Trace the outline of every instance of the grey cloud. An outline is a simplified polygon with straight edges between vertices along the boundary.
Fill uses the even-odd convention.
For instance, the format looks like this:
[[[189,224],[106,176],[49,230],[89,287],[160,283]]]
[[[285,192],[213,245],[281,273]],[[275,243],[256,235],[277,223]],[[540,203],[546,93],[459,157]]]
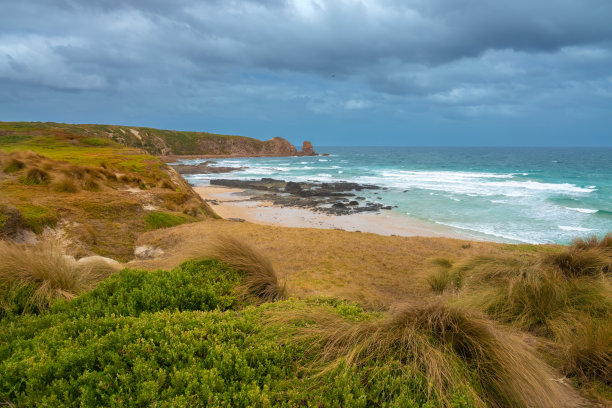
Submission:
[[[196,1],[128,0],[31,0],[19,2],[0,0],[0,80],[11,82],[16,92],[30,93],[36,85],[62,92],[150,93],[160,100],[158,109],[165,109],[162,100],[174,101],[186,97],[185,109],[221,112],[226,106],[240,106],[251,115],[262,100],[264,106],[302,106],[322,114],[343,111],[366,111],[383,104],[393,110],[398,104],[410,109],[451,110],[469,115],[522,112],[531,105],[579,101],[584,106],[610,104],[610,73],[612,69],[612,4],[607,0],[516,0],[510,3],[485,0],[225,0]]]

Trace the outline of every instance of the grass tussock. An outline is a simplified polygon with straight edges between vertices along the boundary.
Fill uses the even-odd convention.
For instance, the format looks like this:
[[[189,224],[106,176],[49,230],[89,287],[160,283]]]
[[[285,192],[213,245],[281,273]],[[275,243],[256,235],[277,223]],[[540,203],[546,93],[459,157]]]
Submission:
[[[596,316],[602,316],[612,311],[612,305],[605,286],[605,282],[595,279],[567,279],[561,272],[554,270],[527,271],[523,274],[509,277],[495,286],[485,286],[474,289],[466,294],[465,300],[498,319],[504,322],[513,324],[522,329],[534,332],[540,335],[549,336],[553,331],[552,323],[561,316],[570,313],[584,312]]]
[[[479,406],[507,407],[555,407],[562,406],[566,396],[564,390],[553,380],[554,373],[519,336],[502,329],[494,323],[471,311],[437,301],[404,304],[397,308],[386,318],[359,322],[348,321],[337,315],[326,311],[310,312],[301,317],[310,323],[298,329],[298,337],[309,343],[318,354],[315,365],[324,372],[338,367],[345,363],[365,370],[376,362],[387,361],[400,361],[405,374],[424,379],[430,393],[443,406],[450,406],[453,392],[466,387],[466,379],[472,378],[469,391]],[[280,316],[280,320],[293,319],[297,316]]]
[[[572,245],[557,253],[534,256],[502,256],[472,257],[453,266],[448,273],[457,273],[463,275],[463,288],[454,301],[458,303],[477,308],[500,322],[512,325],[541,337],[550,346],[546,350],[555,367],[587,389],[597,388],[603,384],[603,390],[610,390],[612,374],[612,317],[612,280],[610,275],[612,235],[608,235],[600,240],[595,237],[575,240]]]
[[[612,273],[612,232],[600,239],[595,235],[585,239],[579,238],[574,240],[572,244],[563,252],[556,254],[549,255],[543,259],[543,263],[558,269],[564,274],[570,277],[593,276]]]
[[[595,236],[588,240],[576,240],[572,246],[562,253],[549,255],[543,259],[543,263],[558,269],[564,274],[570,277],[593,276],[612,273],[612,235],[608,234],[605,238],[601,240],[602,246]]]
[[[58,192],[76,193],[80,190],[78,185],[70,178],[64,176],[60,178],[52,183],[52,187],[53,191]]]
[[[571,247],[575,249],[580,249],[584,250],[589,249],[596,248],[609,251],[612,251],[612,233],[609,233],[599,240],[596,236],[592,236],[586,239],[578,238],[574,240]]]
[[[101,190],[101,184],[95,179],[97,178],[87,175],[84,179],[82,183],[82,185],[83,189],[89,191],[96,192]]]
[[[240,239],[227,235],[217,235],[210,243],[208,247],[205,251],[206,255],[223,262],[229,265],[244,274],[242,286],[245,295],[250,298],[254,298],[261,302],[265,302],[283,299],[286,297],[286,290],[285,285],[281,285],[276,272],[270,260],[265,254],[255,247]]]
[[[609,276],[606,268],[611,260],[600,246],[601,241],[607,246],[609,236],[600,241],[594,238],[585,241],[579,240],[562,252],[536,257],[509,257],[505,256],[489,257],[473,257],[459,264],[453,271],[463,275],[466,287],[463,294],[464,301],[507,323],[512,323],[523,329],[549,336],[554,332],[553,322],[561,316],[566,314],[585,313],[593,318],[610,317],[612,313],[612,302]]]
[[[27,170],[22,178],[22,182],[27,185],[41,185],[48,184],[51,178],[50,174],[46,170],[39,168],[31,168]]]
[[[552,345],[557,364],[565,375],[587,381],[594,380],[610,387],[612,386],[612,326],[609,321],[598,319],[593,319],[583,313],[578,315],[567,315],[557,321],[553,326],[556,343]]]
[[[451,270],[453,262],[445,258],[435,258],[429,262],[429,266],[432,271],[429,276],[426,277],[427,282],[431,290],[437,293],[442,293],[449,289],[457,288],[461,285],[460,279],[460,275],[456,273],[452,273]]]
[[[11,158],[5,165],[3,171],[8,174],[16,172],[22,170],[25,166],[25,165],[22,161],[15,158]]]
[[[6,241],[0,241],[0,300],[1,304],[0,313],[9,314],[13,312],[35,312],[45,309],[54,299],[72,299],[80,293],[90,290],[100,281],[118,270],[115,266],[99,258],[78,262],[72,258],[66,256],[58,245],[50,241],[46,241],[35,245],[18,244]]]

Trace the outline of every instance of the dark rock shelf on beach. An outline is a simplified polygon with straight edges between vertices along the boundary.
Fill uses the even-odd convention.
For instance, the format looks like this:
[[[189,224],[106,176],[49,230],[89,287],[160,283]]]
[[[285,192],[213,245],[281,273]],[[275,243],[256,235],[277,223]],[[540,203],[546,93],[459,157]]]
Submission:
[[[252,190],[258,193],[250,199],[258,201],[270,201],[276,206],[305,208],[320,212],[336,215],[345,215],[363,212],[374,212],[384,209],[392,208],[379,203],[367,202],[364,197],[356,197],[355,192],[366,190],[380,190],[380,186],[347,182],[324,183],[314,182],[294,182],[268,178],[263,178],[259,180],[248,180],[218,179],[210,180],[210,184],[214,185]]]

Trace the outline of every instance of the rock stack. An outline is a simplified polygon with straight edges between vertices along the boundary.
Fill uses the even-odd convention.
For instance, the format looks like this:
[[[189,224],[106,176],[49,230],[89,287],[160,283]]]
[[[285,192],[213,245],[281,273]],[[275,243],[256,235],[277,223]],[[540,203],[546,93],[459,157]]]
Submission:
[[[312,143],[308,141],[304,141],[302,146],[302,150],[296,154],[299,156],[315,156],[317,155],[314,150]]]

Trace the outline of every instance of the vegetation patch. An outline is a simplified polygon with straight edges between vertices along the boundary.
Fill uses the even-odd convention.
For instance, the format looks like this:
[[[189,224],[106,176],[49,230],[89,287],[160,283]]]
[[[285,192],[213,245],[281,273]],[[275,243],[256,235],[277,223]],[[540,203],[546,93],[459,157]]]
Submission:
[[[27,226],[34,232],[38,234],[42,232],[45,226],[54,227],[58,220],[57,216],[53,211],[46,207],[28,204],[17,205]]]
[[[565,250],[531,256],[475,256],[457,263],[445,271],[449,275],[456,274],[462,278],[456,288],[461,288],[453,301],[478,308],[502,323],[507,323],[547,339],[549,357],[562,372],[588,388],[604,389],[603,394],[612,391],[612,333],[609,329],[612,325],[612,277],[610,273],[612,262],[612,234],[600,239],[577,240]],[[439,280],[434,271],[430,277],[430,283]]]
[[[23,162],[17,159],[13,158],[8,161],[4,168],[4,172],[8,174],[16,172],[22,170],[25,166]]]
[[[43,169],[37,168],[29,168],[26,172],[20,179],[24,184],[29,185],[41,185],[48,184],[51,178],[48,172]]]
[[[53,182],[52,187],[55,192],[60,192],[75,193],[80,190],[76,183],[70,178],[64,176],[57,180]]]
[[[50,309],[11,314],[0,322],[0,399],[16,406],[131,406],[135,405],[252,407],[257,406],[432,407],[523,406],[524,398],[546,408],[560,396],[547,368],[520,339],[474,313],[439,303],[403,306],[387,316],[368,313],[354,305],[334,299],[289,300],[252,306],[242,300],[239,287],[244,284],[245,274],[215,260],[188,261],[173,270],[151,272],[126,269],[99,283],[95,289],[78,297],[55,300]]]
[[[81,142],[87,145],[92,146],[108,146],[113,145],[112,141],[106,138],[94,137],[88,137],[81,139]]]
[[[43,242],[35,245],[17,244],[7,241],[0,241],[0,320],[4,317],[29,313],[37,313],[45,309],[57,299],[71,299],[83,292],[91,289],[101,280],[107,277],[116,270],[113,266],[105,261],[97,260],[86,262],[77,262],[64,254],[60,247],[52,242]]]
[[[27,228],[27,224],[21,213],[17,208],[0,204],[0,237],[6,237],[11,238],[15,237],[18,233]]]
[[[178,225],[189,222],[189,217],[181,215],[176,215],[164,212],[155,211],[150,213],[145,217],[145,221],[147,228],[152,230],[162,228],[166,228]]]
[[[302,373],[314,350],[299,340],[292,340],[295,329],[290,326],[270,326],[264,316],[289,314],[296,310],[313,311],[322,308],[336,315],[362,320],[372,318],[362,311],[342,302],[309,302],[289,301],[245,307],[235,295],[235,288],[240,282],[242,275],[215,261],[187,262],[172,271],[145,272],[125,270],[101,283],[95,290],[70,301],[58,301],[48,312],[32,316],[14,316],[0,321],[0,399],[17,406],[132,406],[136,405],[249,407],[256,406],[344,406],[348,407],[385,406],[436,406],[424,382],[409,383],[396,366],[372,360],[369,369],[378,372],[377,376],[366,381],[363,369],[341,367],[313,378]],[[453,406],[474,406],[468,392],[457,391],[453,397]]]
[[[286,298],[286,286],[280,284],[277,274],[269,258],[260,250],[249,244],[243,240],[227,235],[219,235],[208,245],[210,246],[206,252],[210,257],[217,259],[231,266],[244,274],[242,290],[246,297],[262,302],[277,300]]]

